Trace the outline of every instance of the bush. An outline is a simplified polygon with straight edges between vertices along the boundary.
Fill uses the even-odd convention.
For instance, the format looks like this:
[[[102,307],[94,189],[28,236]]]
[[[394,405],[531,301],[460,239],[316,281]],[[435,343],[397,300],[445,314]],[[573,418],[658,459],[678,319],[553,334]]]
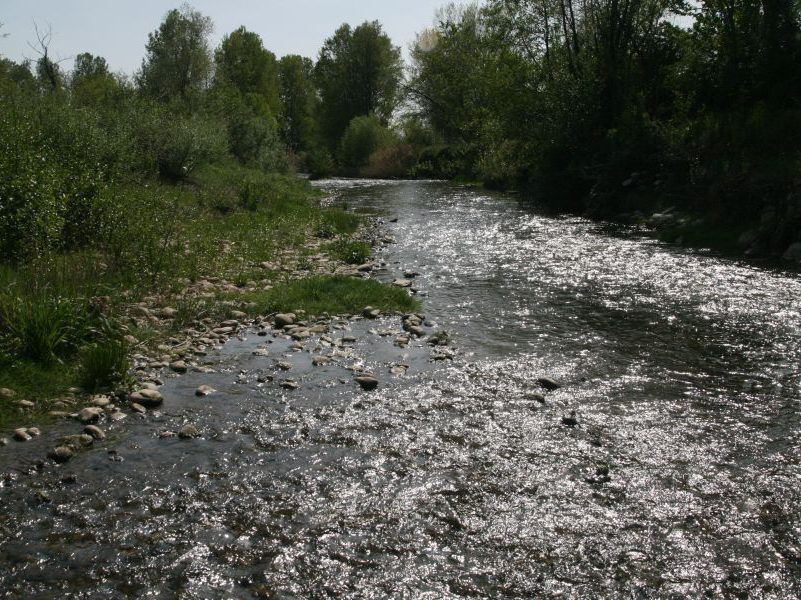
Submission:
[[[136,118],[133,128],[133,134],[137,156],[137,170],[144,173],[156,174],[168,180],[177,181],[186,178],[197,166],[223,159],[228,146],[228,138],[224,123],[201,114],[183,115],[160,106],[144,104],[131,117]]]
[[[367,165],[361,169],[360,174],[365,177],[374,178],[400,178],[407,177],[415,162],[415,154],[412,146],[408,144],[398,144],[378,149],[370,155]]]
[[[352,119],[346,130],[341,141],[339,158],[341,166],[345,171],[351,174],[357,174],[361,168],[367,164],[372,154],[382,148],[392,145],[395,141],[395,136],[391,131],[381,124],[380,120],[374,116],[363,116]]]

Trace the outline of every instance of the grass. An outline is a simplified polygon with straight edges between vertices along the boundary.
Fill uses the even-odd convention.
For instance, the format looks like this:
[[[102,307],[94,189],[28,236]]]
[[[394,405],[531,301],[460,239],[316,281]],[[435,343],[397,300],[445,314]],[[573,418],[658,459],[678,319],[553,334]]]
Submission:
[[[247,295],[245,299],[255,304],[254,312],[262,314],[303,311],[309,315],[335,315],[358,314],[368,305],[385,312],[411,312],[420,309],[420,302],[409,296],[408,291],[372,280],[340,276],[318,276],[280,284],[268,291]]]
[[[81,388],[88,392],[110,391],[126,383],[129,377],[128,373],[130,366],[127,354],[127,346],[119,340],[111,339],[105,339],[91,345],[83,351],[78,376]]]
[[[365,263],[370,257],[372,250],[371,246],[365,242],[343,239],[328,244],[322,249],[329,257],[349,264],[358,265]]]

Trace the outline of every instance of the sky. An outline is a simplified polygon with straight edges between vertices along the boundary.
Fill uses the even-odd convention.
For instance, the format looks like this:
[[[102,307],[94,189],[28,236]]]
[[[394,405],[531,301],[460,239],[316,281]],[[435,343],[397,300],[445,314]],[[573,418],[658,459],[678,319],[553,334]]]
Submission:
[[[39,56],[27,45],[36,41],[34,22],[43,30],[52,27],[51,58],[64,59],[63,68],[70,69],[77,53],[86,52],[105,57],[112,71],[132,74],[141,64],[148,33],[156,29],[166,12],[181,5],[183,0],[0,0],[0,20],[4,25],[0,33],[8,36],[0,38],[0,55],[16,61]],[[288,54],[301,54],[315,59],[322,43],[343,23],[358,24],[367,20],[379,20],[396,45],[402,47],[405,58],[417,32],[433,24],[436,10],[450,0],[194,0],[188,4],[214,20],[213,46],[217,45],[222,37],[242,25],[261,36],[266,47],[279,57]]]

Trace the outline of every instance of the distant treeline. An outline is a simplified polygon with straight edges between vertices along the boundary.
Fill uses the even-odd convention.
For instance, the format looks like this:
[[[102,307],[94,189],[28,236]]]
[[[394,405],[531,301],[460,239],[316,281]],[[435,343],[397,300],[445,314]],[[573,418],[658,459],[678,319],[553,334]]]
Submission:
[[[561,208],[608,216],[673,205],[720,219],[761,220],[753,235],[757,243],[775,250],[795,241],[801,226],[801,204],[796,193],[801,143],[801,41],[797,0],[717,0],[695,3],[678,0],[488,0],[479,4],[441,9],[433,27],[418,34],[408,66],[378,22],[367,22],[354,28],[344,24],[324,43],[316,61],[298,56],[275,57],[256,34],[243,27],[225,36],[217,50],[210,47],[211,20],[188,7],[169,12],[157,30],[149,35],[142,66],[132,78],[113,74],[102,57],[80,54],[69,74],[49,56],[47,39],[40,40],[41,58],[33,65],[0,58],[0,102],[4,103],[3,141],[15,126],[7,105],[22,112],[45,106],[48,119],[77,119],[75,140],[57,139],[54,143],[86,143],[80,128],[91,128],[103,136],[98,160],[136,174],[179,181],[200,165],[232,158],[247,166],[271,171],[298,170],[320,176],[332,173],[373,177],[437,177],[481,181],[490,186],[523,188]]]

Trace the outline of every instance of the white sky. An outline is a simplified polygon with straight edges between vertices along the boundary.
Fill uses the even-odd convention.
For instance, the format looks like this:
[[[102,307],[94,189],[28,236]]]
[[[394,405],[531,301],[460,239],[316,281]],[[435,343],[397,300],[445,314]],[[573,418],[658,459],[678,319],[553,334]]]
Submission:
[[[35,41],[34,22],[42,29],[52,28],[51,56],[56,59],[64,58],[63,68],[71,69],[73,57],[82,52],[89,52],[106,58],[112,71],[131,74],[140,66],[148,33],[156,29],[166,12],[181,5],[183,1],[153,0],[0,0],[0,22],[5,23],[0,33],[8,35],[0,40],[0,55],[16,60],[38,57],[27,44]],[[265,46],[279,57],[288,54],[299,54],[315,58],[322,43],[342,23],[358,24],[366,20],[379,20],[396,45],[401,46],[405,57],[416,33],[433,24],[435,11],[450,0],[228,0],[224,1],[196,0],[188,4],[214,20],[213,46],[217,45],[222,36],[242,25],[262,36]],[[467,0],[456,0],[461,5]]]

